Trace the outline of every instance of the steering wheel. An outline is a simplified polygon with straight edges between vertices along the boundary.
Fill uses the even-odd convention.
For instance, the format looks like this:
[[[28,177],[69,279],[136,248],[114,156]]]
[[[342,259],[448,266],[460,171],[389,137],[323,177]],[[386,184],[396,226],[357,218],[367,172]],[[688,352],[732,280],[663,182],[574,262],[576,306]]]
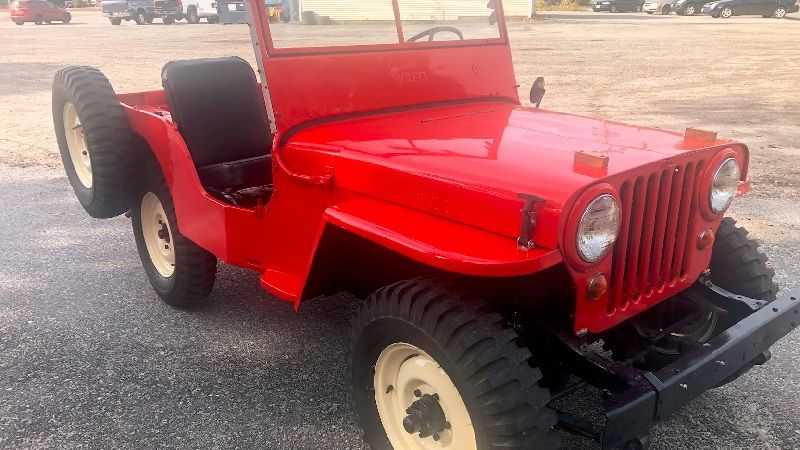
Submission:
[[[464,40],[463,33],[457,28],[450,26],[436,26],[415,35],[407,40],[407,42],[415,42],[428,35],[428,42],[433,41],[435,35],[441,32],[448,32],[453,33],[458,36],[459,40]]]

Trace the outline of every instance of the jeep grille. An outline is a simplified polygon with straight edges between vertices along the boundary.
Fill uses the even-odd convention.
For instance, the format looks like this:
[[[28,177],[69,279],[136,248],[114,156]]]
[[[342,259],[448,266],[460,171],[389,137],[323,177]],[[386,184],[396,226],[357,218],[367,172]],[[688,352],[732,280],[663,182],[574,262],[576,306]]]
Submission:
[[[687,265],[694,248],[694,240],[687,237],[697,210],[697,195],[698,185],[705,161],[700,160],[675,163],[663,169],[624,181],[619,190],[622,214],[620,234],[614,251],[611,278],[611,288],[608,303],[609,313],[626,308],[630,302],[636,303],[686,276]]]

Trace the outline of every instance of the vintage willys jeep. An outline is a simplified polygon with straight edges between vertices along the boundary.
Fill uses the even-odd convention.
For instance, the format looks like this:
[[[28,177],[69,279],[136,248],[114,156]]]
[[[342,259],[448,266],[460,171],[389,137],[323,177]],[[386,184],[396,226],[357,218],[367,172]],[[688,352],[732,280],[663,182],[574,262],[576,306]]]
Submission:
[[[743,145],[694,129],[682,134],[537,109],[544,91],[540,81],[531,89],[535,107],[520,106],[501,1],[489,3],[490,20],[441,23],[406,39],[421,22],[405,20],[402,2],[388,0],[394,44],[286,47],[273,39],[263,1],[251,0],[252,34],[261,83],[245,60],[229,58],[171,62],[162,71],[164,90],[116,95],[105,77],[96,69],[74,66],[57,72],[53,94],[54,124],[65,168],[78,199],[91,216],[104,219],[128,212],[142,263],[156,293],[171,306],[192,306],[202,302],[212,289],[218,260],[257,271],[264,289],[298,309],[304,299],[344,290],[366,297],[355,316],[352,334],[352,384],[354,405],[368,442],[375,448],[430,449],[546,448],[558,445],[557,428],[594,438],[604,447],[643,447],[651,425],[708,389],[724,384],[769,358],[769,347],[800,323],[800,292],[786,292],[778,298],[772,272],[754,241],[725,214],[735,196],[748,190],[748,149]],[[606,423],[587,422],[578,411],[556,411],[556,401],[586,383],[601,388]]]

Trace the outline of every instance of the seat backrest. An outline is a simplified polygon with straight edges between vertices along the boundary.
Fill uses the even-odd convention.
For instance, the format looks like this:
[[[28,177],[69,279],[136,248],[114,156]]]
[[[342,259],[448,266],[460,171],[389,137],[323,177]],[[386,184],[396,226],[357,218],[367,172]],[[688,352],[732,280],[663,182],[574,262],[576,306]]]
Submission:
[[[199,168],[207,165],[240,160],[269,154],[271,147],[271,134],[260,86],[250,65],[243,59],[236,57],[215,58],[174,61],[167,63],[162,70],[162,81],[173,119],[187,144],[195,164]]]

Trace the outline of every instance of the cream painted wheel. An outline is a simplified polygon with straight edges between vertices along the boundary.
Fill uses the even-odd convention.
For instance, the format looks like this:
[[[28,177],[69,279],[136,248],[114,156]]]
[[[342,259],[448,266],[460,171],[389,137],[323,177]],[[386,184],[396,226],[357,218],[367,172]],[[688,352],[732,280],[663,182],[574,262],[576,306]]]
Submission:
[[[80,182],[86,189],[92,189],[93,180],[91,159],[88,150],[83,125],[80,120],[74,104],[70,102],[65,102],[63,112],[64,131],[70,159]]]
[[[142,233],[151,262],[160,275],[167,279],[175,273],[175,251],[173,235],[164,207],[158,197],[153,192],[148,192],[142,198],[140,209]]]
[[[388,346],[381,353],[376,363],[374,379],[375,399],[380,418],[388,438],[395,449],[421,450],[437,449],[477,450],[477,446],[473,424],[465,404],[458,390],[442,367],[427,353],[410,344],[396,343]]]

